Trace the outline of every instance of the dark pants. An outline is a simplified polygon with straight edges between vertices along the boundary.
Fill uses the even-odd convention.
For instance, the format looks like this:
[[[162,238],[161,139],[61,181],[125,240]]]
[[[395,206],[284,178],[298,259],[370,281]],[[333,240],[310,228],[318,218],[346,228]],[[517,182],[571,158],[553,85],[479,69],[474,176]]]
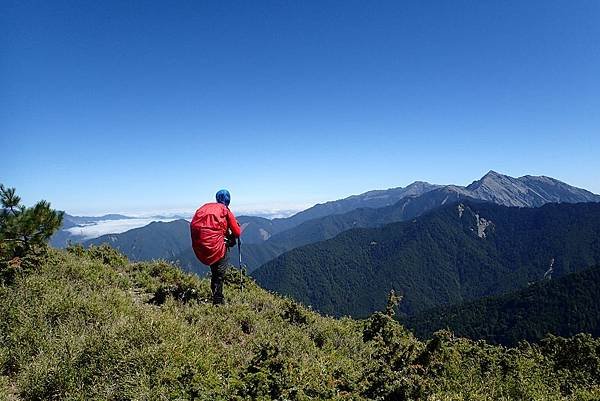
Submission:
[[[228,266],[228,252],[226,252],[225,256],[214,264],[210,266],[211,270],[211,288],[213,299],[213,304],[224,304],[225,302],[223,291],[223,287],[224,279]]]

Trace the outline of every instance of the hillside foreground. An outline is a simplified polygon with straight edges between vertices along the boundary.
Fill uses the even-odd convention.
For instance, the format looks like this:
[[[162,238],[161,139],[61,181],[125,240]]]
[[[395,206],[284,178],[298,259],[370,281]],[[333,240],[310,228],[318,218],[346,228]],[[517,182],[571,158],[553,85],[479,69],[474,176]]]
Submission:
[[[72,400],[363,400],[600,400],[600,340],[581,334],[571,338],[547,337],[538,344],[520,343],[517,347],[508,348],[455,337],[448,331],[437,332],[430,341],[421,342],[392,318],[392,313],[378,312],[363,320],[322,316],[295,302],[263,290],[247,277],[241,281],[237,272],[231,272],[226,287],[227,306],[216,307],[209,303],[210,283],[163,261],[131,263],[108,246],[86,248],[74,247],[63,250],[52,250],[35,271],[17,276],[13,283],[0,287],[0,399],[17,400],[65,399]]]

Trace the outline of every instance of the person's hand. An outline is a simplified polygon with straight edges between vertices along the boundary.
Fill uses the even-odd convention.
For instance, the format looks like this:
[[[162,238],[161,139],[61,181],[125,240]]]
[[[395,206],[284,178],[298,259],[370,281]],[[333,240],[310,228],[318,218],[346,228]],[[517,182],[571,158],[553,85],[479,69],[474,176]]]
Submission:
[[[224,238],[225,245],[230,248],[236,245],[236,240],[235,236],[231,235],[226,235]]]

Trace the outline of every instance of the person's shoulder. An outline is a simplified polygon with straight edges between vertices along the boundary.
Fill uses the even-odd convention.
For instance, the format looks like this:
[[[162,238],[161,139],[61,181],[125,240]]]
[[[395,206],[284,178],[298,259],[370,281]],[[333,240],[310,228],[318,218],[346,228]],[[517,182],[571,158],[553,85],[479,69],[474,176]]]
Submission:
[[[210,203],[206,204],[208,210],[217,211],[218,211],[225,214],[230,213],[230,209],[225,205],[221,203],[215,202]]]
[[[202,205],[199,209],[198,207],[197,212],[200,211],[209,211],[220,210],[224,205],[221,204],[216,202],[212,202]]]

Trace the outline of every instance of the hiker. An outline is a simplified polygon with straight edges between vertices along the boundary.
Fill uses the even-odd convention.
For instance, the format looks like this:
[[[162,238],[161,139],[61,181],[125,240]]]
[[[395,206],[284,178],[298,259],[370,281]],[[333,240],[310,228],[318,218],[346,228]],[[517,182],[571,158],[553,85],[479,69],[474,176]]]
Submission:
[[[236,238],[240,237],[241,229],[234,215],[229,209],[230,199],[230,193],[224,189],[217,192],[216,197],[216,203],[208,203],[199,208],[195,213],[190,226],[191,231],[192,247],[197,258],[204,264],[210,266],[211,272],[211,288],[213,299],[213,305],[224,304],[223,285],[224,277],[228,267],[228,256],[229,248],[235,245]]]

